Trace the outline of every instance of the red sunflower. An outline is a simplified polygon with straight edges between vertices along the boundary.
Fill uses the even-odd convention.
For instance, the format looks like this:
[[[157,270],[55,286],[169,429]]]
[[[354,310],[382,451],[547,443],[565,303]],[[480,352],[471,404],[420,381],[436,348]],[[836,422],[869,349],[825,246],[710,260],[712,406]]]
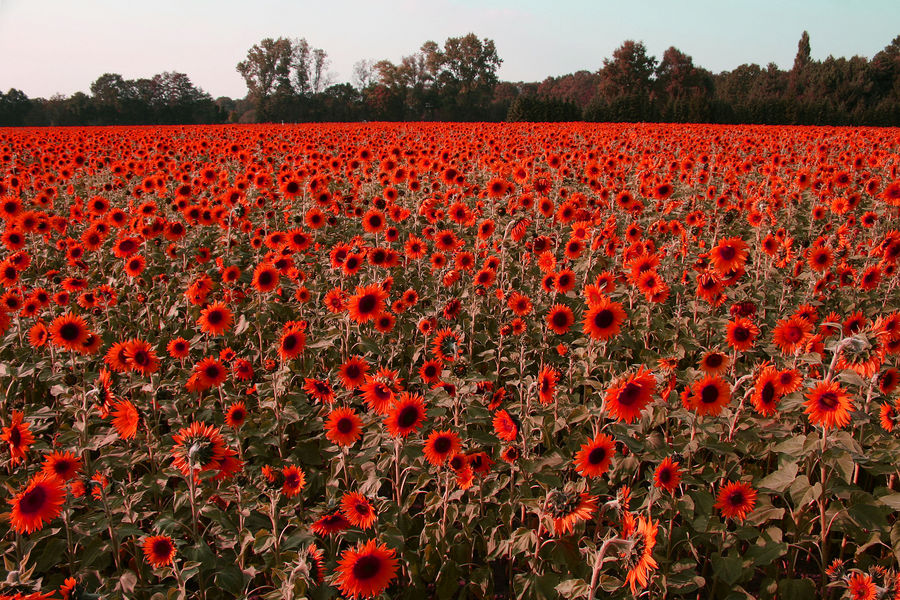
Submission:
[[[573,532],[576,523],[580,520],[588,520],[598,508],[596,496],[585,493],[557,490],[550,494],[546,504],[548,512],[552,520],[555,535],[563,535]]]
[[[377,518],[376,510],[365,496],[357,492],[349,492],[344,494],[341,500],[341,512],[351,525],[358,527],[364,530],[373,526]]]
[[[605,407],[608,412],[619,421],[630,423],[639,418],[640,414],[644,407],[648,405],[656,391],[656,379],[650,371],[641,366],[637,372],[626,377],[610,388],[605,397]]]
[[[726,340],[729,346],[739,351],[746,351],[753,347],[756,339],[759,336],[760,330],[750,319],[739,317],[727,324],[726,331]]]
[[[546,317],[546,323],[548,328],[558,335],[562,335],[566,334],[574,323],[574,316],[572,310],[567,306],[560,304],[556,304],[551,308]]]
[[[424,400],[421,395],[402,392],[391,408],[385,420],[385,424],[389,433],[393,437],[406,437],[417,430],[423,423],[426,416]]]
[[[548,366],[544,366],[541,370],[538,376],[538,397],[541,404],[544,405],[550,404],[554,401],[556,393],[556,385],[559,379],[559,372]]]
[[[38,473],[32,478],[27,487],[8,501],[12,507],[9,519],[12,527],[17,533],[30,533],[42,529],[45,523],[55,519],[61,512],[66,493],[61,480],[45,473]]]
[[[351,319],[360,324],[376,319],[385,309],[385,302],[388,297],[387,293],[378,283],[363,287],[357,287],[354,295],[349,298],[347,305]]]
[[[717,272],[723,275],[731,271],[736,271],[743,267],[749,255],[748,246],[746,242],[739,237],[733,237],[721,241],[711,250],[709,258]]]
[[[366,381],[360,388],[364,400],[369,410],[381,415],[385,415],[388,411],[393,403],[395,398],[393,390],[386,383],[375,377],[367,376]]]
[[[756,501],[757,492],[749,484],[737,482],[729,482],[721,486],[715,505],[715,508],[719,509],[724,517],[741,521],[754,509]]]
[[[353,356],[346,361],[340,366],[338,374],[342,384],[347,390],[353,390],[362,385],[369,370],[369,365],[365,360],[358,356]]]
[[[202,331],[213,336],[221,335],[229,330],[233,322],[233,313],[225,304],[217,302],[209,305],[202,310],[198,322]]]
[[[322,516],[312,524],[311,529],[315,534],[323,536],[341,532],[351,527],[349,521],[339,511],[334,513]]]
[[[135,437],[139,425],[140,417],[136,408],[127,398],[114,403],[112,409],[113,425],[118,435],[123,439],[130,439]]]
[[[432,351],[437,358],[446,362],[453,362],[460,356],[462,352],[460,336],[451,330],[446,328],[437,332],[432,343]]]
[[[618,334],[626,316],[625,312],[621,304],[610,300],[605,296],[600,299],[586,312],[583,323],[584,332],[596,340],[606,340]]]
[[[220,468],[224,459],[228,454],[224,439],[218,428],[195,421],[187,427],[182,428],[172,437],[175,445],[172,451],[173,455],[173,464],[182,474],[187,475],[192,471],[196,474],[198,472]]]
[[[142,340],[137,339],[133,339],[123,344],[122,353],[126,361],[128,368],[138,372],[145,376],[153,373],[157,371],[159,367],[159,361],[155,353],[150,344]]]
[[[495,415],[493,419],[493,425],[495,433],[500,440],[508,442],[514,441],[518,435],[518,426],[515,420],[509,414],[506,410],[500,410]]]
[[[279,358],[284,362],[294,359],[302,353],[305,347],[306,341],[306,334],[298,327],[289,327],[283,332],[279,341],[278,352]]]
[[[806,319],[794,316],[778,321],[773,331],[773,336],[774,342],[781,350],[784,354],[789,355],[794,353],[802,348],[804,343],[812,331],[812,326]]]
[[[670,495],[674,493],[681,481],[681,472],[679,463],[674,460],[669,456],[660,463],[654,473],[654,486],[666,490]]]
[[[762,370],[755,383],[753,392],[751,396],[751,402],[756,410],[763,416],[773,416],[776,412],[776,407],[782,395],[778,387],[778,372],[773,366],[768,366]]]
[[[372,598],[381,594],[396,576],[398,564],[394,551],[373,539],[352,549],[347,549],[342,554],[336,572],[336,583],[342,594],[354,598]]]
[[[305,485],[306,481],[305,473],[299,468],[293,465],[283,467],[282,473],[283,479],[283,483],[281,491],[284,496],[288,498],[294,497],[300,493]]]
[[[145,558],[154,568],[161,568],[173,564],[176,550],[173,540],[168,535],[160,535],[147,537],[142,545]]]
[[[460,451],[460,442],[458,436],[449,430],[443,431],[434,431],[430,434],[425,443],[424,452],[427,461],[434,466],[439,466],[445,462],[452,456],[456,454]]]
[[[20,461],[24,459],[28,450],[35,440],[33,435],[30,430],[30,424],[24,421],[24,413],[15,409],[12,413],[10,425],[4,428],[0,434],[0,439],[8,443],[11,454],[10,463],[14,466]]]
[[[708,375],[700,380],[695,382],[691,387],[690,404],[699,416],[707,415],[716,416],[720,414],[722,410],[731,400],[731,387],[726,381],[715,375]]]
[[[53,344],[64,349],[74,351],[80,352],[89,337],[90,332],[85,321],[82,317],[67,313],[54,319],[50,326],[50,339]]]
[[[279,284],[279,271],[270,264],[266,263],[260,263],[255,269],[253,274],[252,283],[253,287],[261,293],[270,292],[276,289]]]
[[[600,433],[587,443],[583,444],[575,456],[575,463],[577,471],[586,477],[598,477],[602,475],[609,469],[613,457],[615,453],[615,442],[610,436]]]
[[[42,467],[42,472],[48,475],[57,477],[60,481],[68,481],[74,478],[82,469],[82,463],[80,458],[70,451],[62,452],[57,451],[50,454],[45,457]]]
[[[354,409],[347,407],[333,409],[327,418],[325,425],[326,438],[337,445],[344,446],[351,446],[362,436],[362,422]]]
[[[225,416],[225,423],[233,429],[239,429],[246,421],[248,414],[244,402],[238,401],[230,406],[227,410]]]
[[[218,359],[211,357],[207,357],[198,362],[194,367],[192,377],[197,390],[204,390],[219,386],[227,379],[227,370]]]
[[[824,381],[818,383],[806,394],[805,411],[809,416],[810,421],[815,425],[820,425],[824,428],[843,427],[849,424],[851,419],[850,412],[853,408],[852,400],[848,392],[842,388],[837,381]]]

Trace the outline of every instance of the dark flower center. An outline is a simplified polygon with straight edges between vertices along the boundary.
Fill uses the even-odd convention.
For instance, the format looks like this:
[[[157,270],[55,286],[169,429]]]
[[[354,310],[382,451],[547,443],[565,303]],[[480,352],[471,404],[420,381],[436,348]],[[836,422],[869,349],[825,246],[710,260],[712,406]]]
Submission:
[[[354,578],[361,581],[366,581],[377,576],[381,570],[382,566],[382,561],[378,556],[366,555],[359,558],[355,563],[352,569],[352,573]]]
[[[728,261],[732,260],[736,255],[735,249],[729,246],[725,246],[720,249],[719,255],[723,260]]]
[[[820,395],[819,402],[819,406],[830,411],[835,409],[839,404],[837,394],[829,391],[824,393]]]
[[[287,351],[290,351],[297,347],[298,343],[297,335],[291,334],[284,338],[282,344],[282,348]]]
[[[154,541],[152,548],[152,553],[157,557],[161,559],[168,559],[169,556],[172,549],[171,543],[168,540],[163,539]]]
[[[714,404],[718,399],[720,395],[718,388],[714,385],[708,385],[703,388],[701,395],[701,401],[705,404]]]
[[[642,387],[632,382],[628,382],[622,389],[619,394],[617,399],[619,404],[626,406],[631,406],[639,399]]]
[[[365,294],[360,298],[358,306],[360,314],[368,314],[373,313],[375,309],[377,304],[377,300],[374,294]]]
[[[607,456],[607,452],[606,448],[602,447],[596,447],[589,452],[588,458],[588,462],[592,465],[598,465],[605,460]]]
[[[761,392],[761,399],[763,404],[767,405],[771,404],[773,399],[774,399],[775,393],[774,387],[771,382],[766,382]]]
[[[417,422],[419,415],[418,409],[414,406],[405,406],[399,413],[397,419],[397,423],[400,428],[407,429],[413,426]]]
[[[720,366],[723,362],[723,355],[717,354],[712,354],[706,357],[706,365],[711,368],[716,368]]]
[[[448,452],[451,448],[452,444],[450,439],[445,436],[441,436],[436,439],[433,446],[436,453],[440,454],[444,454]]]
[[[80,328],[77,324],[73,323],[66,323],[61,326],[59,331],[60,337],[66,341],[70,341],[69,342],[77,340],[81,332]]]
[[[20,511],[25,515],[35,515],[45,508],[47,501],[47,491],[43,485],[38,485],[30,491],[24,494],[21,499],[19,505]]]
[[[605,329],[610,327],[614,321],[613,313],[608,309],[603,309],[596,314],[594,318],[594,323],[597,327],[601,329]]]

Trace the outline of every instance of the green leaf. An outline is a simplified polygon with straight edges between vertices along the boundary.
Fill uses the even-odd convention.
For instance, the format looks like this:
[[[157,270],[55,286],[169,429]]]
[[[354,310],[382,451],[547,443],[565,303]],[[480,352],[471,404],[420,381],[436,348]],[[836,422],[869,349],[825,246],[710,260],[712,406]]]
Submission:
[[[900,563],[900,520],[896,520],[891,529],[890,536],[891,544],[894,555],[896,560]]]
[[[816,597],[816,589],[814,583],[808,579],[784,579],[778,582],[779,597],[786,598],[793,600],[814,600]]]
[[[733,585],[739,581],[743,574],[743,558],[730,556],[724,557],[718,554],[713,554],[712,561],[714,571],[718,578],[729,585]]]
[[[577,598],[586,597],[590,590],[589,583],[582,579],[570,579],[562,582],[555,587],[555,590],[564,598]]]
[[[219,561],[214,579],[216,586],[221,589],[235,596],[239,596],[243,590],[245,585],[243,572],[236,564],[223,561]]]
[[[119,578],[117,586],[120,589],[126,594],[132,594],[137,583],[138,578],[135,572],[126,569]]]
[[[900,511],[900,493],[896,493],[894,494],[889,494],[878,498],[879,501],[896,511]]]
[[[797,506],[799,508],[805,506],[810,503],[818,500],[822,493],[822,486],[820,482],[817,482],[808,488],[803,496]]]
[[[761,489],[766,489],[780,493],[785,491],[796,479],[799,465],[795,462],[789,462],[776,471],[770,474],[759,481],[758,486]]]

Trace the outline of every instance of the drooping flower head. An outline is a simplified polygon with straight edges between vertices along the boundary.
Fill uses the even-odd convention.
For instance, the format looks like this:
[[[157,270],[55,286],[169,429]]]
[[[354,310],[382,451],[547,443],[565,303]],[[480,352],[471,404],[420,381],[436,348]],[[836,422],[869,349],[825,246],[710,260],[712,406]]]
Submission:
[[[606,410],[617,420],[630,423],[637,419],[644,407],[648,405],[656,391],[656,379],[650,371],[641,365],[638,371],[625,377],[607,391],[604,405]]]

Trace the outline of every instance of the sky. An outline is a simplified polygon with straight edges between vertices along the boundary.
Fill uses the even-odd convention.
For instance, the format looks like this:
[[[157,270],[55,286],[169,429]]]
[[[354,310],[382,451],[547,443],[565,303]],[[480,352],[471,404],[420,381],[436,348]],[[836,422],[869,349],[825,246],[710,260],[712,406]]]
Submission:
[[[502,63],[497,75],[505,81],[539,81],[583,69],[596,71],[625,39],[640,40],[657,60],[670,45],[693,57],[694,63],[717,73],[745,63],[775,64],[786,70],[792,65],[802,31],[809,31],[812,59],[859,55],[870,58],[900,34],[900,0],[555,0],[382,0],[292,0],[0,0],[0,92],[16,87],[32,98],[89,91],[90,84],[104,73],[117,73],[129,80],[167,71],[185,72],[196,85],[213,96],[244,97],[247,88],[235,68],[253,44],[267,37],[302,38],[328,53],[334,82],[350,82],[354,63],[361,59],[399,61],[403,56],[415,53],[427,39],[439,42],[471,32],[494,41]]]

